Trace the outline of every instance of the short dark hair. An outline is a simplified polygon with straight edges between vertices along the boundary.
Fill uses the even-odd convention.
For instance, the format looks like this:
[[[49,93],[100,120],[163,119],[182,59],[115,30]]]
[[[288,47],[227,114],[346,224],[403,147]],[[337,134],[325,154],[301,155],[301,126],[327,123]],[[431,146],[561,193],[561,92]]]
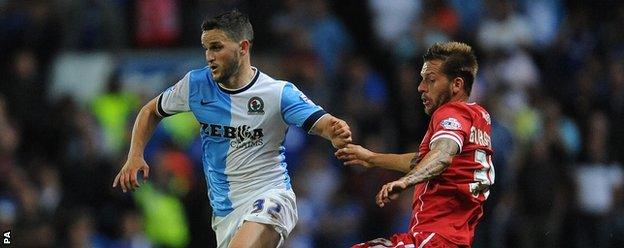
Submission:
[[[231,10],[233,11],[224,12],[214,17],[205,20],[202,24],[202,31],[207,31],[217,29],[224,31],[230,38],[236,41],[240,41],[244,39],[251,41],[253,41],[253,29],[248,17],[242,13],[237,10]]]
[[[443,61],[442,72],[451,79],[458,77],[461,77],[464,81],[464,88],[467,94],[470,95],[472,87],[478,68],[477,59],[471,47],[465,43],[457,42],[443,42],[441,43],[436,43],[427,50],[423,56],[424,62],[438,59]]]

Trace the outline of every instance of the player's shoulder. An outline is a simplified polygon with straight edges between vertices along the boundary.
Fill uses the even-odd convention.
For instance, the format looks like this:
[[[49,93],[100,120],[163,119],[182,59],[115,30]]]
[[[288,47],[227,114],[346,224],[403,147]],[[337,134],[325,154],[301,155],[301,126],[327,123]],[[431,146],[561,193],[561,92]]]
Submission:
[[[183,80],[187,80],[187,81],[192,83],[193,82],[204,81],[208,80],[208,81],[212,80],[211,77],[210,68],[207,66],[205,67],[191,70],[186,73],[183,79]]]
[[[478,113],[483,112],[487,113],[487,112],[483,107],[478,104],[474,102],[454,101],[453,102],[449,102],[440,106],[436,112],[446,113],[450,112],[463,113]]]
[[[276,79],[266,74],[262,73],[261,72],[259,79],[264,86],[274,88],[276,91],[276,93],[283,93],[293,91],[299,91],[295,83],[286,80],[280,79]]]
[[[474,117],[478,119],[481,118],[489,125],[491,125],[491,118],[489,112],[482,106],[476,103],[472,102],[470,103],[466,103],[466,105]]]
[[[288,82],[283,80],[277,79],[263,72],[258,70],[258,83],[264,84],[265,85],[278,87],[282,87]]]
[[[434,111],[433,116],[443,115],[469,113],[470,109],[466,102],[456,101],[452,101],[454,102],[448,102],[442,105],[437,109]]]
[[[296,87],[294,82],[283,79],[273,77],[256,68],[258,70],[259,76],[258,80],[262,82],[263,84],[274,85],[282,87],[287,87],[285,86],[292,87]]]
[[[484,119],[488,124],[491,123],[490,116],[489,114],[483,107],[476,103],[472,102],[455,101],[444,104],[435,111],[432,116],[432,121],[442,121],[451,118],[457,120],[469,120]]]
[[[186,75],[191,75],[195,76],[200,75],[211,75],[208,73],[210,69],[208,66],[206,66],[202,68],[193,69],[189,71],[188,71]]]

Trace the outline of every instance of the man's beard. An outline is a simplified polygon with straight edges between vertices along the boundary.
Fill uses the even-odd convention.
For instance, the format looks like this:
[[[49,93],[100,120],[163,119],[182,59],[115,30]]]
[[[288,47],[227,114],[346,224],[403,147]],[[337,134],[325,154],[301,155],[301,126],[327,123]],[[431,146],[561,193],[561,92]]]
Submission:
[[[223,85],[227,85],[234,75],[238,73],[240,68],[240,59],[237,53],[236,57],[234,57],[229,61],[224,64],[222,68],[222,72],[220,77],[215,79],[216,82]]]
[[[447,91],[441,92],[436,102],[432,104],[430,111],[425,111],[428,115],[432,115],[440,106],[448,102],[451,98],[451,91],[450,89]]]

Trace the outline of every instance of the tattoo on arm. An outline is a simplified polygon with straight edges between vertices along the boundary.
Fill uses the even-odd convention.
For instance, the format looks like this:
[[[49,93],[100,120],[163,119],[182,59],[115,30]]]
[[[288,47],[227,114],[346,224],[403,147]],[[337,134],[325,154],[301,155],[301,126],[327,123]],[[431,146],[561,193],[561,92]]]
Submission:
[[[410,170],[411,170],[417,165],[420,160],[419,157],[419,153],[416,153],[412,159],[410,161]]]
[[[442,138],[435,141],[431,144],[431,149],[417,165],[417,158],[412,159],[410,164],[412,167],[411,171],[400,180],[405,180],[408,186],[411,186],[430,179],[441,174],[450,164],[453,157],[459,152],[459,148],[456,142],[446,138]]]

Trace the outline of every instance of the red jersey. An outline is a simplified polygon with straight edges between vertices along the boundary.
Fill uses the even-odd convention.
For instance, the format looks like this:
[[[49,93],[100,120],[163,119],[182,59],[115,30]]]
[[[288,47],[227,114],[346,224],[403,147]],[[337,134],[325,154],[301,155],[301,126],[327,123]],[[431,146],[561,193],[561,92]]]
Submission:
[[[440,175],[427,181],[415,185],[412,208],[412,218],[410,222],[410,233],[414,234],[420,232],[433,232],[456,244],[471,246],[476,226],[483,214],[482,206],[489,194],[489,187],[494,181],[494,169],[491,158],[492,153],[491,140],[491,121],[488,112],[483,108],[475,103],[457,102],[449,102],[439,107],[433,114],[426,133],[419,148],[418,159],[421,160],[430,150],[430,144],[434,141],[441,138],[451,139],[459,145],[461,151],[453,158],[449,167]]]

